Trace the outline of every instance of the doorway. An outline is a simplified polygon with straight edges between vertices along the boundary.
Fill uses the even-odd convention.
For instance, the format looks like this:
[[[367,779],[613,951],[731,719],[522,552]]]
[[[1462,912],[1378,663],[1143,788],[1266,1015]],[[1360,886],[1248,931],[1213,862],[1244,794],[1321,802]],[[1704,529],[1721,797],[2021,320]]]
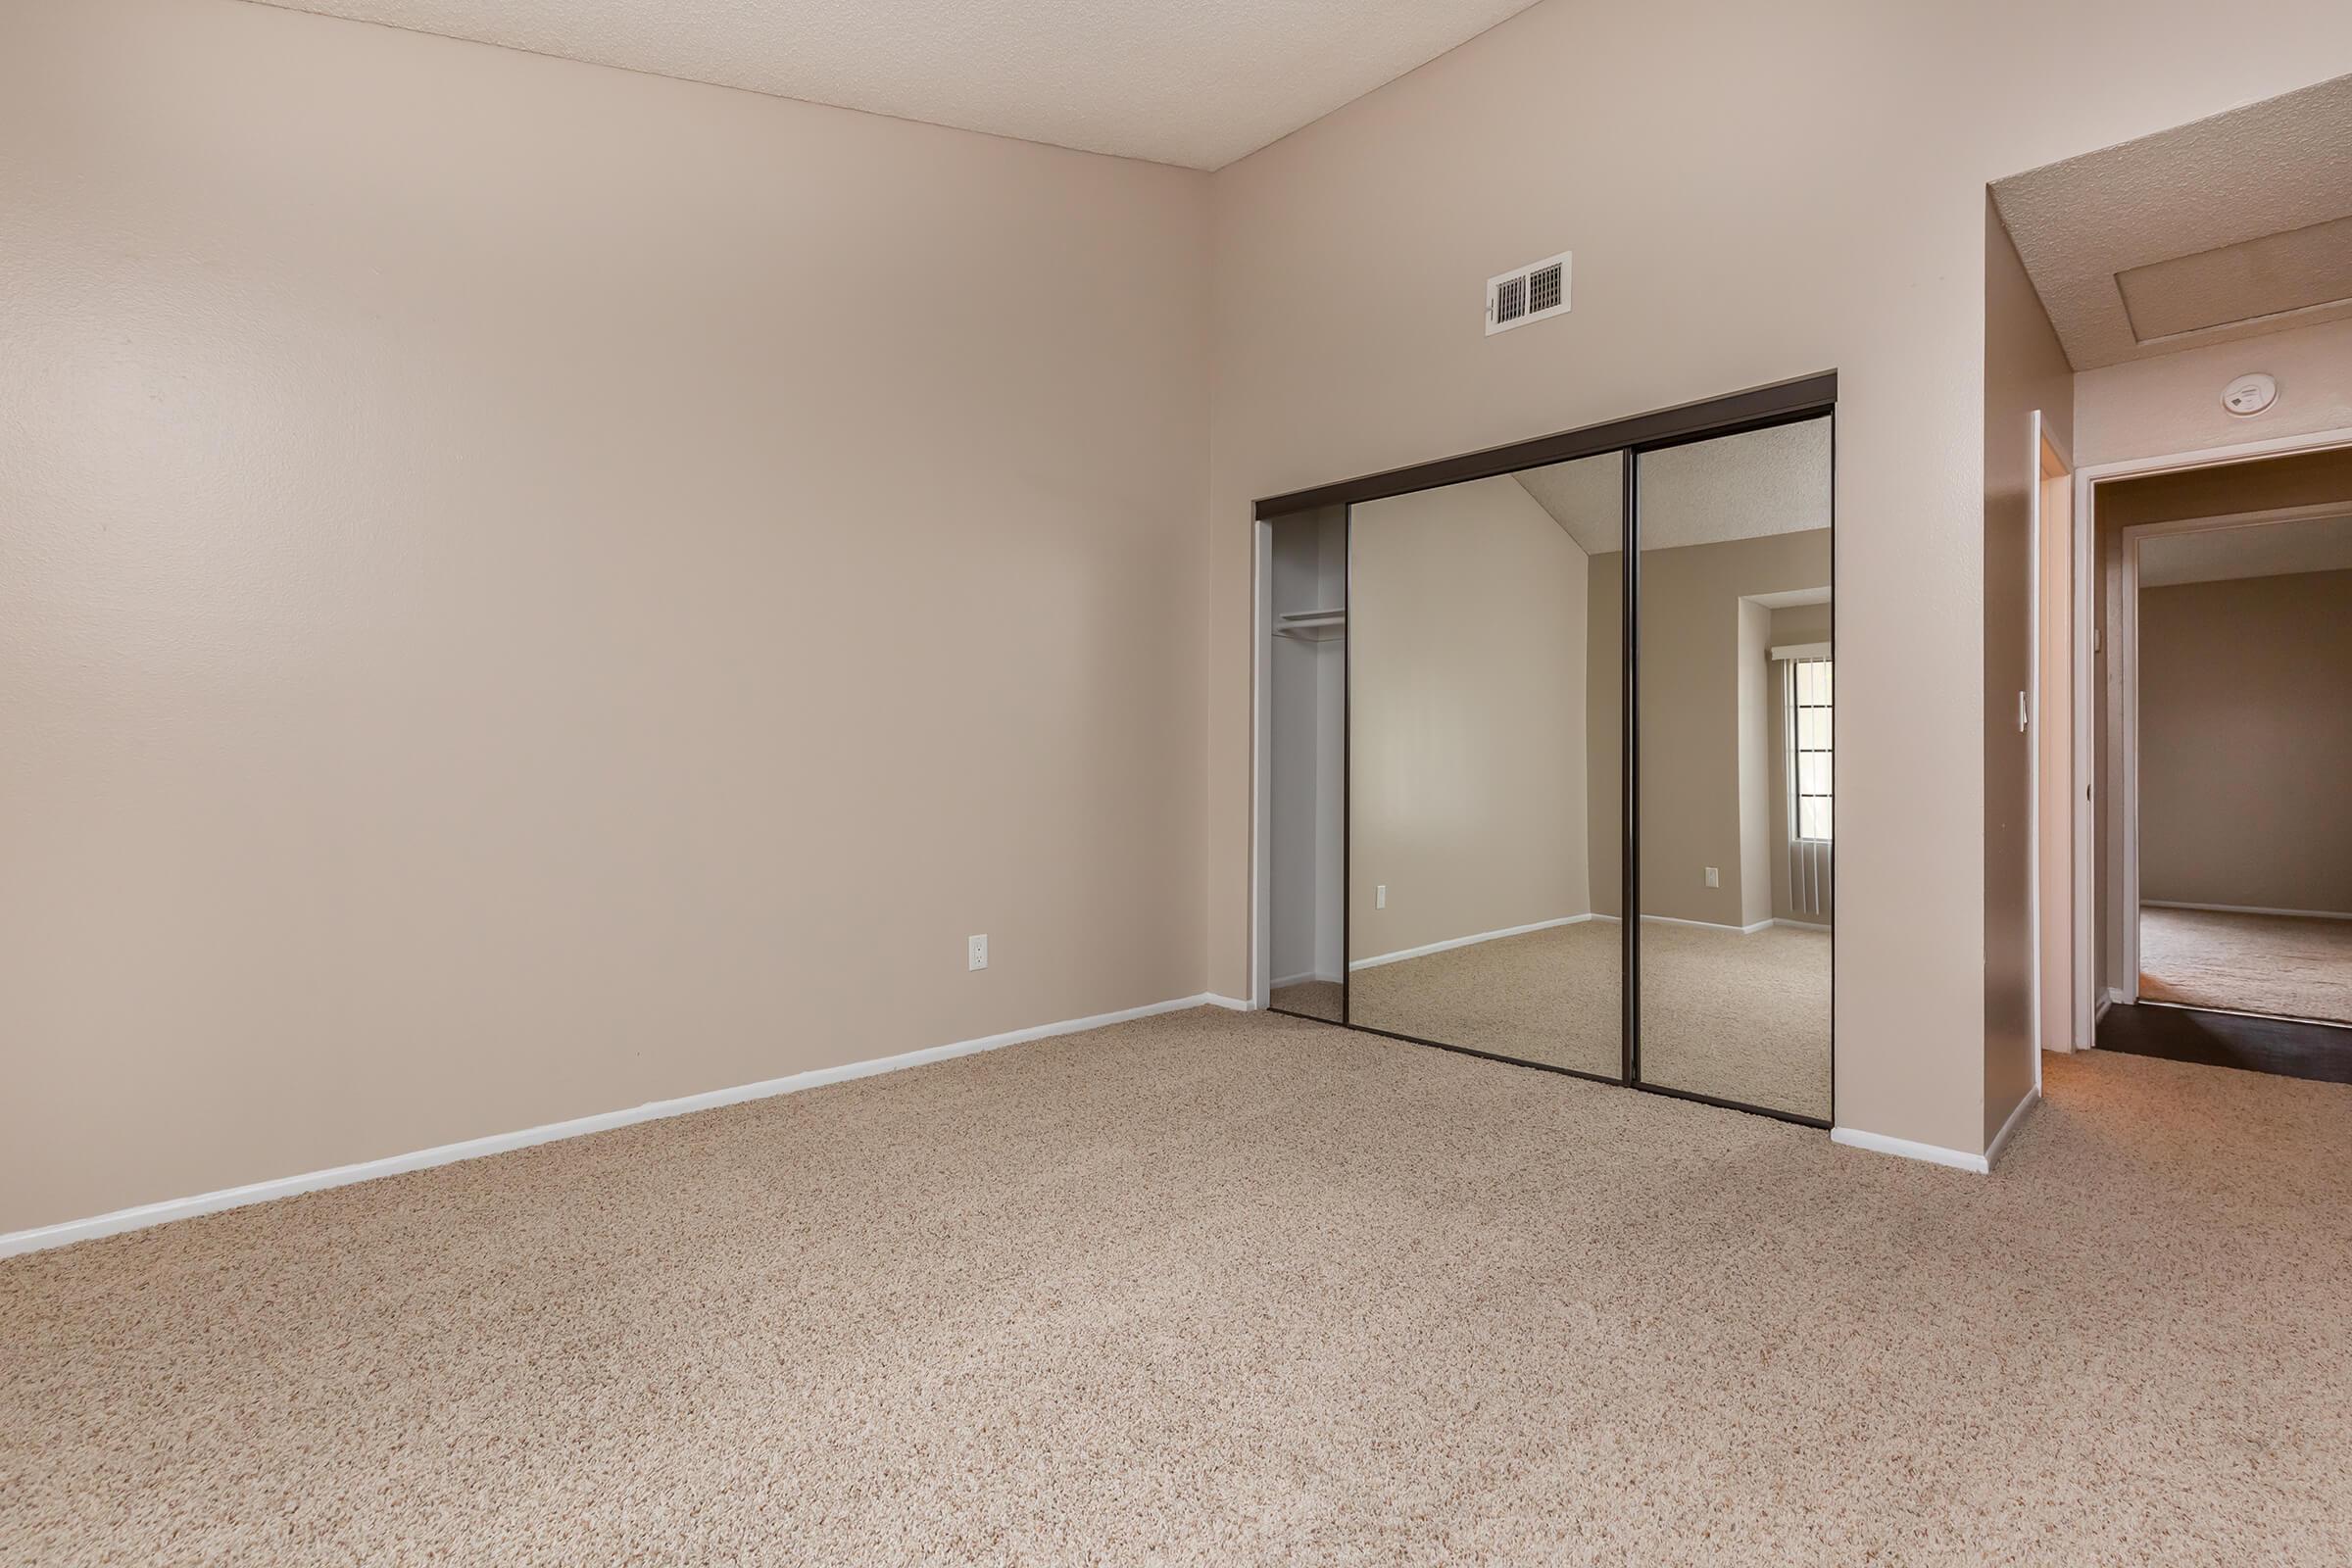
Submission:
[[[2086,482],[2100,560],[2106,694],[2100,933],[2107,980],[2095,1040],[2108,1049],[2340,1081],[2352,1078],[2352,819],[2339,805],[2352,765],[2352,446],[2330,445]]]

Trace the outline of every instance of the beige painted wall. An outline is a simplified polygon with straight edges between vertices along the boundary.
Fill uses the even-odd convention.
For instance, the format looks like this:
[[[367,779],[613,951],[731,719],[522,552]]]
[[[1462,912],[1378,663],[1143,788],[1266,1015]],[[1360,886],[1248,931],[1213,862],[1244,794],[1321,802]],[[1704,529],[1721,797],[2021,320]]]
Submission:
[[[1597,914],[1623,915],[1623,719],[1624,553],[1618,550],[1591,555],[1588,567],[1587,674],[1588,844],[1592,906]]]
[[[1839,643],[1843,658],[1837,1108],[1846,1125],[1951,1148],[1982,1149],[1984,1125],[1983,266],[1985,181],[2352,70],[2352,10],[2330,0],[2254,0],[2249,9],[2151,0],[2122,28],[2102,7],[1810,0],[1763,8],[1707,0],[1615,7],[1550,0],[1218,174],[1207,848],[1210,981],[1229,992],[1245,984],[1249,917],[1250,499],[1582,424],[1833,367],[1842,373],[1838,454]],[[1567,317],[1488,338],[1477,304],[1485,277],[1563,248],[1576,251],[1573,309]]]
[[[2352,320],[2341,320],[2081,372],[2075,388],[2076,461],[2083,466],[2143,457],[2162,456],[2352,427]],[[2249,418],[2231,416],[2221,405],[2222,390],[2240,374],[2257,370],[2271,373],[2278,383],[2278,399],[2265,414]]]
[[[2033,515],[2042,463],[2033,416],[2041,413],[2043,432],[2062,456],[2071,449],[2074,372],[1988,195],[1984,201],[1984,476],[1983,913],[1984,921],[1984,1138],[1987,1145],[2035,1083],[2034,984],[2039,955],[2034,928],[2034,858],[2033,834],[2036,734],[2018,725],[2019,698],[2034,686],[2037,561]]]
[[[1770,617],[1741,603],[1744,597],[1829,586],[1832,533],[1826,529],[1642,552],[1641,573],[1642,913],[1740,927],[1768,917],[1769,882],[1750,888],[1749,877],[1770,874],[1761,836],[1750,853],[1748,828],[1764,834],[1763,726]],[[1704,868],[1718,869],[1719,887],[1705,887]]]
[[[2139,814],[2142,899],[2352,914],[2352,812],[2344,808],[2352,769],[2352,569],[2142,588],[2139,611]]]
[[[1744,826],[1754,817],[1771,854],[1777,853],[1780,835],[1761,820],[1765,781],[1750,767],[1753,790],[1742,789],[1742,713],[1746,709],[1758,765],[1765,755],[1760,724],[1767,672],[1759,667],[1771,621],[1762,615],[1742,640],[1742,597],[1829,586],[1831,530],[1823,529],[1642,553],[1642,913],[1736,927],[1768,917],[1769,880],[1748,891],[1751,862]],[[1619,808],[1622,759],[1618,688],[1610,687],[1606,722],[1595,712],[1588,745],[1590,791],[1596,807],[1590,820],[1594,908],[1602,913],[1621,913],[1622,853]],[[1621,552],[1593,557],[1593,661],[1615,674],[1620,630]],[[1704,867],[1718,868],[1719,887],[1704,886]],[[1768,878],[1768,862],[1753,869]]]
[[[1740,892],[1740,922],[1745,927],[1771,920],[1771,873],[1774,860],[1781,858],[1787,836],[1773,825],[1769,816],[1771,737],[1769,720],[1773,708],[1770,609],[1743,598],[1737,603],[1736,671],[1738,739],[1737,763]]]
[[[0,10],[0,1232],[1200,991],[1208,189],[1203,176],[221,0],[21,0]],[[990,933],[992,968],[965,973],[963,940]]]
[[[1586,843],[1586,556],[1514,479],[1504,476],[1356,506],[1350,515],[1349,625],[1349,960],[1354,961],[1436,943],[1591,912]],[[1386,884],[1389,906],[1376,909],[1376,889]]]

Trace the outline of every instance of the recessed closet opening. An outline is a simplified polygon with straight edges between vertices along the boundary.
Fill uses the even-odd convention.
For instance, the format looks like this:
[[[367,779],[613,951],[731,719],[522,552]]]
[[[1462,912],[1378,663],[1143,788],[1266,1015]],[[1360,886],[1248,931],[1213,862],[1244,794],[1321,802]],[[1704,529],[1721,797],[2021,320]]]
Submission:
[[[1832,963],[1835,900],[1834,373],[1258,503],[1255,977],[1259,1004],[1361,1031],[1828,1127],[1833,1119]]]

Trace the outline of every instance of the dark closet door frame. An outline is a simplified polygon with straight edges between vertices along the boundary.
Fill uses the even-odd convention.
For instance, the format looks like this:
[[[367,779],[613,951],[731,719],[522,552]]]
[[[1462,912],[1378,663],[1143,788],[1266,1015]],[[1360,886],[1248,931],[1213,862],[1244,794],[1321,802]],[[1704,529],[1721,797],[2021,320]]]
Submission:
[[[1831,417],[1832,641],[1836,616],[1836,370],[1831,370],[1578,429],[1296,491],[1255,502],[1252,518],[1260,524],[1320,508],[1346,507],[1347,608],[1352,610],[1352,508],[1359,504],[1616,452],[1622,453],[1621,765],[1621,1066],[1616,1078],[1370,1027],[1353,1021],[1348,932],[1352,901],[1352,647],[1343,648],[1343,899],[1342,1015],[1337,1027],[1827,1130],[1835,1124],[1835,928],[1832,933],[1832,1112],[1826,1119],[1646,1082],[1641,1076],[1640,1044],[1640,583],[1641,577],[1640,459],[1647,453],[1827,416]],[[1326,1023],[1333,1021],[1268,1006],[1270,1010]]]

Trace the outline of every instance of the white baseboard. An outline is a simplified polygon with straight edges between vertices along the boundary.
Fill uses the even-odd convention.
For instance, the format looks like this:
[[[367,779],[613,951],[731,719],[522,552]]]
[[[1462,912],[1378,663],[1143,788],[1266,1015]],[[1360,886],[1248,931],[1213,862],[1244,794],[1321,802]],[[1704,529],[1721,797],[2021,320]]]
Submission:
[[[1526,925],[1480,933],[1351,961],[1348,968],[1353,972],[1477,944],[1590,921],[1621,922],[1618,915],[1590,912]],[[1644,923],[1662,923],[1746,935],[1755,934],[1776,925],[1830,932],[1833,926],[1782,919],[1767,919],[1744,927],[1651,914],[1642,915]],[[1276,985],[1296,982],[1277,980]]]
[[[2270,1013],[2224,1007],[2200,1003],[2181,1003],[2143,998],[2138,1004],[2183,1011],[2207,1012],[2269,1021],[2280,1021],[2342,1030],[2352,1030],[2352,1024],[2340,1019],[2313,1018],[2283,1013]]]
[[[43,1250],[241,1206],[478,1157],[916,1066],[1022,1043],[1203,1005],[1251,1011],[1248,1003],[1209,992],[1174,1000],[989,1036],[722,1089],[362,1162],[136,1206],[101,1215],[0,1235],[0,1258]]]
[[[1277,977],[1269,983],[1271,989],[1311,982],[1341,983],[1341,977],[1337,975],[1327,975],[1313,971],[1309,971],[1286,977]]]
[[[1695,920],[1645,913],[1642,917],[1644,923],[1665,923],[1696,928],[1731,932],[1743,935],[1758,933],[1776,923],[1770,919],[1743,926]]]
[[[1350,972],[1393,963],[1437,953],[1488,942],[1584,922],[1597,917],[1588,912],[1514,927],[1479,933],[1353,960],[1348,965]]]
[[[2032,1109],[2041,1102],[2041,1091],[2037,1085],[2032,1087],[2013,1109],[1987,1148],[1984,1158],[1988,1169],[1997,1164],[2003,1151],[2013,1135]]]
[[[2213,912],[2220,912],[2337,920],[2352,920],[2352,912],[2166,901],[2142,898],[2141,905],[2146,907]]]
[[[1823,932],[1830,932],[1835,929],[1831,923],[1803,921],[1786,918],[1776,918],[1769,923],[1776,926]]]
[[[1832,1129],[1833,1142],[1857,1149],[1983,1174],[1989,1171],[1989,1162],[1986,1156],[1843,1127]]]
[[[1247,1011],[1257,1010],[1256,1003],[1213,993],[1202,993],[1197,1000],[1203,1004],[1214,1006],[1230,1010]]]

